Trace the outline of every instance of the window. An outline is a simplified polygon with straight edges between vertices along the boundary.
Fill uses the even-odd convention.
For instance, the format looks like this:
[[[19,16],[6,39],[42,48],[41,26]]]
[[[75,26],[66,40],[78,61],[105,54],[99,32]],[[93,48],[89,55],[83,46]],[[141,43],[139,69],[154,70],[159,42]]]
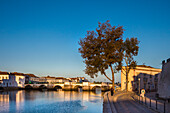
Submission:
[[[150,78],[152,78],[152,75],[150,75]]]
[[[146,84],[144,84],[144,89],[146,89]]]
[[[8,79],[8,77],[5,78]]]
[[[4,76],[1,78],[4,79]]]

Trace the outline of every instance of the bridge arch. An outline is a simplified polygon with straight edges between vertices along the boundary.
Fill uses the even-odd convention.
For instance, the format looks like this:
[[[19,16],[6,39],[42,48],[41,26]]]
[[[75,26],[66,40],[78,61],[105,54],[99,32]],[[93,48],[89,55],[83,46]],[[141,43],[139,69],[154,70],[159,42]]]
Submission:
[[[57,84],[54,88],[55,90],[62,89],[62,87],[58,85]]]
[[[78,91],[79,88],[82,88],[82,86],[78,85],[77,84],[74,88],[75,91]]]
[[[30,85],[26,85],[25,88],[26,89],[32,89],[34,88]]]
[[[94,86],[93,88],[92,86],[92,91],[95,91],[97,87],[98,88],[102,88],[99,86]]]

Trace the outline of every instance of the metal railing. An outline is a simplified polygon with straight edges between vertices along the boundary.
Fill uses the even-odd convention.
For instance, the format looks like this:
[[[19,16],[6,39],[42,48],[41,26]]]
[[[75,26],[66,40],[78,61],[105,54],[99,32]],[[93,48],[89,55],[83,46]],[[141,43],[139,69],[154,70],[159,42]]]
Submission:
[[[162,102],[156,99],[156,100],[146,97],[142,97],[138,95],[136,95],[136,94],[132,96],[133,99],[142,104],[150,108],[162,113],[166,113],[166,103],[167,102],[163,101]]]

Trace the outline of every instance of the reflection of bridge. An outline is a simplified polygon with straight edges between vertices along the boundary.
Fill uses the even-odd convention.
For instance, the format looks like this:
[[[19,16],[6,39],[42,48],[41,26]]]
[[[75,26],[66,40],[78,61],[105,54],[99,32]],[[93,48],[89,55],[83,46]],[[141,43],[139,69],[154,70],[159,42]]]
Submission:
[[[109,90],[112,86],[113,85],[104,83],[98,84],[88,82],[78,83],[67,82],[63,83],[49,84],[25,84],[25,88],[28,89],[28,88],[39,89],[54,89],[58,90],[56,89],[71,90],[78,90],[78,88],[82,88],[82,90],[86,91],[91,90],[95,90],[97,88],[101,88],[102,92],[103,91]]]

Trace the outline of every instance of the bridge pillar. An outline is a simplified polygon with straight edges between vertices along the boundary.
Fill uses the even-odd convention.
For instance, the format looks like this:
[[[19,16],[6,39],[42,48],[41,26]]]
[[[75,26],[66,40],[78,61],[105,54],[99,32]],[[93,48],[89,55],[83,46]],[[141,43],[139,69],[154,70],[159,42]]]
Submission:
[[[64,89],[62,90],[72,90],[72,86],[70,82],[65,82],[64,85]]]
[[[83,86],[82,90],[85,91],[90,91],[90,86]]]
[[[68,91],[72,90],[72,85],[64,85],[64,86],[63,90],[67,90]]]
[[[82,87],[83,91],[90,91],[90,83],[88,82],[83,82],[83,89]]]

